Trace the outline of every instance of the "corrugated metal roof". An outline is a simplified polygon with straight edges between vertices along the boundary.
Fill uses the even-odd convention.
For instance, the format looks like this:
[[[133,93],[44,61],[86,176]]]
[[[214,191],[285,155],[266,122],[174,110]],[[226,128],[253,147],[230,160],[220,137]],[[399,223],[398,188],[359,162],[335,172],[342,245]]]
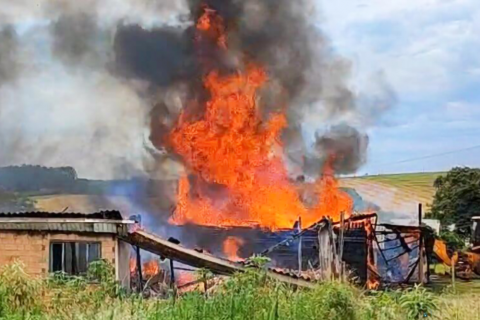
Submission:
[[[116,224],[108,223],[63,223],[59,222],[57,223],[53,222],[45,223],[32,223],[28,222],[22,223],[11,223],[8,222],[4,223],[0,223],[0,230],[17,231],[40,231],[61,232],[96,233],[109,233],[116,234],[123,229],[118,227]]]
[[[114,220],[122,220],[123,218],[120,212],[115,210],[109,211],[102,211],[90,213],[82,213],[60,212],[5,212],[0,212],[0,218],[70,218],[74,219],[79,218]]]
[[[275,268],[274,268],[268,268],[268,270],[273,272],[279,274],[291,277],[293,278],[302,279],[306,281],[317,281],[312,277],[303,272],[299,273],[300,272],[289,269]]]

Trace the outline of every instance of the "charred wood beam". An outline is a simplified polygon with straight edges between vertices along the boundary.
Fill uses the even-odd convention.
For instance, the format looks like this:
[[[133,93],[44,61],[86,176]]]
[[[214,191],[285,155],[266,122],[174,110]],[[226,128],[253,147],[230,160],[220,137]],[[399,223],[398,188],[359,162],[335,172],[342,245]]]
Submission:
[[[296,234],[295,234],[288,238],[263,251],[259,254],[264,256],[267,255],[272,252],[279,247],[288,245],[298,238],[299,238],[307,232],[311,230],[311,229],[322,228],[325,226],[326,222],[323,220],[319,222],[308,228],[304,229],[300,232]]]
[[[137,230],[128,234],[128,236],[121,239],[127,242],[142,249],[169,259],[172,259],[193,267],[200,268],[205,268],[217,274],[226,275],[231,275],[238,272],[244,272],[246,268],[239,264],[195,251],[173,243],[141,230]],[[270,277],[288,284],[296,286],[311,288],[315,287],[315,283],[309,281],[305,279],[294,277],[269,270],[266,274]]]
[[[136,246],[136,258],[138,275],[139,285],[139,292],[143,292],[143,282],[142,267],[140,251],[140,247],[138,246]]]
[[[200,268],[206,268],[213,271],[218,274],[228,275],[241,270],[241,267],[227,261],[186,248],[163,239],[143,231],[139,230],[128,234],[130,235],[124,240],[134,245],[140,247],[145,250],[163,257],[181,262],[187,265],[194,266]]]

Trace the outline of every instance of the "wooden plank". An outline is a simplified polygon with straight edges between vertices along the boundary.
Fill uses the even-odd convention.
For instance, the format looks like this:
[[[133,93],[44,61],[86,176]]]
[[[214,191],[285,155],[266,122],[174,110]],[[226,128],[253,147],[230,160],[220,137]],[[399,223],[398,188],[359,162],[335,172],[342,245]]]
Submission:
[[[172,259],[194,267],[202,268],[206,268],[218,274],[229,275],[237,271],[241,271],[241,267],[226,260],[195,251],[173,243],[154,235],[138,229],[137,231],[131,232],[125,240],[126,241],[145,250],[168,259]]]

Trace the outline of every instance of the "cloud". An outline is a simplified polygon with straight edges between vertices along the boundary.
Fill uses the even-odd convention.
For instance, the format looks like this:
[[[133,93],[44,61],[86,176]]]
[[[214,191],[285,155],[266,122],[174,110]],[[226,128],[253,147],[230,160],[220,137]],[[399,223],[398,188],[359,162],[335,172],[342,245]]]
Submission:
[[[358,2],[345,0],[339,4],[324,3],[327,18],[327,25],[339,50],[355,57],[357,62],[358,74],[362,75],[382,69],[400,95],[421,95],[441,92],[443,94],[478,76],[468,71],[480,68],[480,58],[476,53],[480,43],[476,30],[480,25],[480,8],[475,0],[439,1],[422,0],[418,1],[389,1],[365,0],[363,7],[354,9]]]
[[[393,162],[404,159],[469,146],[474,143],[472,137],[480,135],[480,96],[477,92],[480,85],[480,58],[478,54],[480,42],[477,31],[480,27],[480,7],[477,0],[399,0],[393,1],[371,0],[341,0],[333,2],[322,2],[327,31],[331,36],[336,50],[354,60],[355,85],[360,89],[369,83],[367,75],[381,71],[397,93],[397,107],[388,113],[370,131],[370,161],[364,169],[372,173],[377,169],[383,172],[389,169],[376,167],[378,163]],[[441,160],[429,160],[428,165],[433,170],[446,168],[458,164],[460,159],[454,155]],[[407,163],[400,168],[390,167],[390,173],[396,170],[413,171],[420,169],[417,163]],[[478,158],[462,155],[462,159],[469,159],[468,163],[480,165]]]

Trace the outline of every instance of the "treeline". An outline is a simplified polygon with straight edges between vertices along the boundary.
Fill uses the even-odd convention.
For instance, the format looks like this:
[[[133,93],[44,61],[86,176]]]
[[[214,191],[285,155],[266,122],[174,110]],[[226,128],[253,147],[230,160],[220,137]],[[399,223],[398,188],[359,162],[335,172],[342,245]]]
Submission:
[[[74,168],[70,167],[63,167],[53,168],[40,166],[26,165],[20,166],[12,166],[0,168],[0,191],[7,192],[38,194],[95,194],[133,196],[140,194],[145,195],[156,192],[161,189],[165,182],[152,180],[144,178],[135,178],[127,180],[97,180],[79,179]]]
[[[24,165],[22,166],[13,166],[0,168],[0,188],[1,188],[7,191],[18,192],[37,192],[59,190],[69,190],[75,183],[77,176],[75,169],[71,167],[67,167],[51,168],[39,166]]]

